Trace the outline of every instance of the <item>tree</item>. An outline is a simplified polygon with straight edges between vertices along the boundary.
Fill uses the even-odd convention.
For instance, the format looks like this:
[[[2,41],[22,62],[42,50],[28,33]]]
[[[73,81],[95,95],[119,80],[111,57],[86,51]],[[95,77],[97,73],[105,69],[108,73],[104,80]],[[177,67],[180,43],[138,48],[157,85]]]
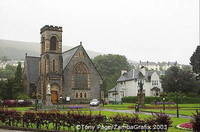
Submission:
[[[166,75],[162,77],[162,86],[165,92],[181,92],[186,94],[187,95],[193,93],[197,94],[199,92],[199,88],[198,83],[195,78],[195,76],[192,71],[188,70],[181,69],[175,66],[172,66],[174,67],[170,67],[166,72]]]
[[[190,58],[190,63],[192,66],[192,70],[197,74],[199,74],[200,72],[200,46],[197,46],[196,50],[195,51],[191,57]]]
[[[16,97],[17,97],[19,93],[20,95],[23,91],[22,77],[22,73],[21,62],[19,62],[17,67],[16,70],[15,75],[15,79],[14,77],[15,83],[16,83],[14,88],[15,96]]]
[[[116,85],[116,80],[120,77],[121,71],[122,70],[129,70],[130,68],[130,64],[128,62],[126,57],[125,56],[117,55],[107,54],[109,55],[102,55],[96,56],[93,60],[94,63],[97,69],[100,73],[102,76],[104,81],[103,86],[106,95],[107,93],[107,91],[112,88]]]
[[[1,79],[0,84],[0,99],[4,99],[6,94],[7,87],[6,84],[7,84],[6,81],[2,81]]]

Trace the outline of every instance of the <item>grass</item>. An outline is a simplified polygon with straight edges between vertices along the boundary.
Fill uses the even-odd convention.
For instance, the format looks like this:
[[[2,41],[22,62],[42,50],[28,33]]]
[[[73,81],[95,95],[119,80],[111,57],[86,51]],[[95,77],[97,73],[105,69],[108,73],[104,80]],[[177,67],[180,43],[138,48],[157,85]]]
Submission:
[[[177,113],[176,109],[172,110],[168,110],[162,111],[164,110],[159,110],[155,109],[157,110],[153,109],[142,109],[142,111],[147,112],[162,112],[168,114],[176,114]],[[179,113],[180,115],[191,116],[194,114],[192,113],[196,113],[196,110],[181,110],[180,108]]]
[[[169,128],[168,132],[190,132],[192,131],[188,131],[176,128],[176,126],[182,123],[189,122],[190,122],[190,119],[182,118],[178,118],[172,117],[174,118],[171,118],[173,122],[172,125],[173,126]]]
[[[27,111],[35,107],[9,107],[6,109],[10,110],[23,111]]]
[[[122,110],[126,110],[131,109],[128,107],[134,107],[135,104],[131,103],[126,103],[122,104],[113,104],[103,105],[105,106],[101,108],[108,109]]]

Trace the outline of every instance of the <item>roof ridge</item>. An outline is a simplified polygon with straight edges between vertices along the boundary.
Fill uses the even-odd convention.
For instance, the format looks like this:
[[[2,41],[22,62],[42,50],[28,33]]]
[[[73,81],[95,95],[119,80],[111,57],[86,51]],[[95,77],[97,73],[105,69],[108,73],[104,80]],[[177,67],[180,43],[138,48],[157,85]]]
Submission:
[[[63,54],[70,51],[75,49],[81,46],[81,44],[79,45],[74,47],[70,49],[63,52],[62,54]]]

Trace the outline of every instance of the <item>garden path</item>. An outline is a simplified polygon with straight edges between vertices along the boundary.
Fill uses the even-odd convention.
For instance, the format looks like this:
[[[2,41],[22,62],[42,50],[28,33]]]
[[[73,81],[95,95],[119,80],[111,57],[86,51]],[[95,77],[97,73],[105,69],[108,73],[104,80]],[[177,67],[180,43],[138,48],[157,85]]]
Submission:
[[[96,110],[100,111],[104,111],[117,112],[130,113],[136,113],[141,114],[152,115],[152,113],[150,112],[135,112],[135,110],[121,110],[107,109],[93,109],[93,111],[98,111]],[[179,115],[180,118],[185,118],[192,119],[192,117],[190,116]],[[169,115],[171,117],[176,117],[176,115],[174,114],[166,114]]]

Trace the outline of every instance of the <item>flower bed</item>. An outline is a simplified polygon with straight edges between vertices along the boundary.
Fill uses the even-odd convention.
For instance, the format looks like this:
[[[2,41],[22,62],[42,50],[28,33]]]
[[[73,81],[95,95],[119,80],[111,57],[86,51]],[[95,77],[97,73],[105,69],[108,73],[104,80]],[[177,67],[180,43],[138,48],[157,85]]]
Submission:
[[[186,130],[192,130],[192,123],[188,122],[187,123],[183,123],[178,125],[177,128],[183,129]]]

